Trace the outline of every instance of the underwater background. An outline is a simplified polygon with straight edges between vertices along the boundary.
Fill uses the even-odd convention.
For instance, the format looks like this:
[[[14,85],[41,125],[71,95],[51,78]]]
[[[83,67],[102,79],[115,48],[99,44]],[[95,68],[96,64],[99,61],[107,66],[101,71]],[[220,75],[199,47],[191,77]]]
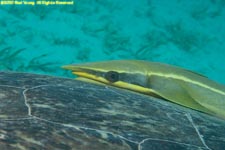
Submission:
[[[74,77],[71,73],[60,68],[62,65],[106,60],[121,59],[137,59],[167,63],[185,68],[202,74],[220,83],[225,84],[225,5],[225,0],[125,0],[74,0],[74,5],[37,5],[33,6],[25,5],[0,5],[0,70],[10,71],[28,72],[58,76]]]

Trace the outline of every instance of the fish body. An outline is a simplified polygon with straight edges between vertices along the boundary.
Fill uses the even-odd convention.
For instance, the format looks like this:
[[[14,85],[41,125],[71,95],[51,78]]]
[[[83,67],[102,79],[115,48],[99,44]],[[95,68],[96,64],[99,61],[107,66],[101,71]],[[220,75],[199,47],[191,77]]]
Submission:
[[[80,77],[85,78],[106,84],[150,95],[157,97],[159,97],[177,104],[196,110],[209,114],[225,118],[225,86],[211,80],[206,77],[188,70],[178,67],[166,64],[161,63],[144,61],[136,60],[117,60],[113,61],[97,62],[92,63],[78,64],[63,66],[64,69],[68,69],[72,71],[76,75]]]

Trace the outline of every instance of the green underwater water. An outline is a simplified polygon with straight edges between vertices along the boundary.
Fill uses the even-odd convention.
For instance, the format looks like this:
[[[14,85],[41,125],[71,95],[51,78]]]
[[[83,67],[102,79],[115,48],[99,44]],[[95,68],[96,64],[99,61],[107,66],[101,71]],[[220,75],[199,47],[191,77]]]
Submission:
[[[162,62],[179,66],[203,74],[216,81],[225,84],[225,17],[225,0],[219,0],[153,0],[74,0],[74,5],[54,5],[50,6],[38,5],[34,6],[14,5],[0,5],[0,70],[5,70],[55,75],[72,77],[71,73],[59,67],[66,64],[118,59],[137,59]]]

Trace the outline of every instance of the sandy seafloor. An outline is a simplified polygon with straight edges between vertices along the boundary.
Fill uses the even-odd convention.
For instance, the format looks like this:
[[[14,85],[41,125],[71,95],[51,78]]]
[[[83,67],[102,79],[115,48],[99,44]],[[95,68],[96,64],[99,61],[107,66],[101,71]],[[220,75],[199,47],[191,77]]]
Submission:
[[[74,0],[74,5],[63,6],[57,5],[47,6],[35,5],[37,6],[8,5],[0,5],[0,70],[8,70],[46,74],[61,76],[68,76],[72,77],[69,72],[62,70],[60,66],[73,63],[89,62],[102,60],[123,59],[141,59],[153,61],[163,62],[183,67],[200,73],[218,82],[225,84],[225,0]]]

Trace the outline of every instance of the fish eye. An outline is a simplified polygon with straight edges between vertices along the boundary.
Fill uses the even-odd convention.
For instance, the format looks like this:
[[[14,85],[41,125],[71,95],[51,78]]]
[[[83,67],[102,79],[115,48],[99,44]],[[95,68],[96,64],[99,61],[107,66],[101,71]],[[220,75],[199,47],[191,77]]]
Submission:
[[[119,73],[114,71],[110,71],[105,74],[105,78],[109,81],[113,83],[114,82],[118,81],[119,79]]]

